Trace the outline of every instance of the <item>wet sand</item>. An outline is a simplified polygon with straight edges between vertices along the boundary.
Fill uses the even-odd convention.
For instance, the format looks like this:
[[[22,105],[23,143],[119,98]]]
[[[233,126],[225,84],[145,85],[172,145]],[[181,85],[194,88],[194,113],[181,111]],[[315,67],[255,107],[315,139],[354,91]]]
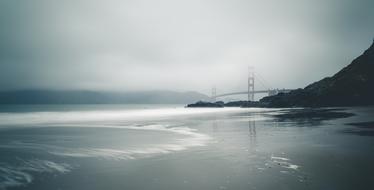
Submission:
[[[118,119],[103,120],[91,122],[86,120],[79,122],[75,121],[41,124],[9,126],[0,128],[0,189],[181,189],[336,189],[374,189],[374,166],[371,162],[374,158],[374,135],[362,135],[361,131],[373,131],[371,126],[374,113],[374,107],[365,108],[323,109],[264,109],[260,108],[220,111],[199,111],[195,114],[177,114],[138,120]]]

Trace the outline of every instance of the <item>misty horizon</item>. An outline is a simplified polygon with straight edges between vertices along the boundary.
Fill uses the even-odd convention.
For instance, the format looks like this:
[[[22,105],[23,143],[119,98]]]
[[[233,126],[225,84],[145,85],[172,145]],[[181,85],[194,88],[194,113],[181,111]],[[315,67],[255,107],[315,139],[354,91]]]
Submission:
[[[0,67],[0,91],[32,89],[109,91],[127,92],[156,90],[187,91],[196,91],[209,94],[212,87],[216,86],[219,92],[241,91],[246,89],[247,67],[253,66],[266,82],[267,88],[302,88],[310,83],[332,75],[347,65],[367,48],[372,41],[374,28],[372,22],[374,15],[370,8],[374,6],[371,1],[315,1],[311,2],[287,1],[281,4],[271,1],[262,2],[252,1],[157,1],[114,1],[110,2],[92,1],[73,1],[55,2],[36,0],[27,2],[11,1],[2,1],[0,5],[1,25],[3,29],[0,35],[1,44]],[[254,87],[262,90],[264,85],[259,84]]]

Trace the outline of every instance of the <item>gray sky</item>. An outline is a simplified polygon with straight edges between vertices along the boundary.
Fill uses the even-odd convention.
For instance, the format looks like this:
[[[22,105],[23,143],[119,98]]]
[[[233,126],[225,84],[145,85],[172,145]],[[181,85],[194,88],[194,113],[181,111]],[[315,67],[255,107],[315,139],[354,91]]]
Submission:
[[[0,90],[39,88],[108,90],[125,91],[162,89],[184,91],[193,90],[209,93],[212,86],[216,86],[219,92],[225,92],[246,89],[247,66],[251,65],[265,80],[267,87],[280,88],[296,88],[333,74],[348,64],[371,44],[374,36],[374,1],[370,0],[250,0],[188,0],[184,1],[170,0],[110,0],[95,1],[71,0],[58,1],[48,0],[0,0]],[[264,87],[256,82],[258,90]]]

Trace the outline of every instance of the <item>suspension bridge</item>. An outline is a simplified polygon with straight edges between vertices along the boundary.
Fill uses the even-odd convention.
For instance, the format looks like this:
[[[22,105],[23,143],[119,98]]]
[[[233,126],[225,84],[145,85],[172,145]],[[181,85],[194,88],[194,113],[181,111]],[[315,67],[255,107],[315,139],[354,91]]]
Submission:
[[[211,97],[212,100],[216,101],[217,98],[229,96],[238,95],[247,95],[248,101],[254,101],[254,95],[257,94],[267,94],[268,96],[272,96],[277,94],[280,93],[286,93],[291,91],[295,89],[284,89],[286,88],[280,89],[276,89],[268,88],[265,90],[255,90],[255,78],[260,80],[260,84],[266,88],[264,83],[265,80],[259,74],[255,74],[254,69],[250,67],[248,73],[247,90],[243,91],[231,92],[219,94],[217,94],[217,88],[215,87],[212,88],[212,92]]]

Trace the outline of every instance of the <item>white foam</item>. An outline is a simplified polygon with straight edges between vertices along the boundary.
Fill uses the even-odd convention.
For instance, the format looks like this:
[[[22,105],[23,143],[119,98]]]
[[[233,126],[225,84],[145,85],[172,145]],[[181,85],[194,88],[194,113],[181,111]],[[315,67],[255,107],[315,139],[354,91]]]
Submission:
[[[288,164],[290,165],[286,166],[286,168],[297,170],[299,167],[298,165],[292,164]]]
[[[290,162],[290,159],[284,157],[280,157],[274,156],[272,154],[271,159],[272,161],[277,164],[284,168],[290,169],[297,170],[300,166],[293,164]]]
[[[274,160],[278,160],[289,161],[289,159],[288,158],[280,157],[271,156],[271,159]]]

